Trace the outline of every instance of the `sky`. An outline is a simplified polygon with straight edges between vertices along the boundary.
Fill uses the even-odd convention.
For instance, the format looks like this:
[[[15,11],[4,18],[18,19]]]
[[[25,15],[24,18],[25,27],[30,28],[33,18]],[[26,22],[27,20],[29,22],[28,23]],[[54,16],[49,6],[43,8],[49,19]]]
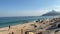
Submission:
[[[60,0],[0,0],[0,17],[6,17],[19,16],[39,16],[52,10],[55,10],[59,12],[60,10]]]

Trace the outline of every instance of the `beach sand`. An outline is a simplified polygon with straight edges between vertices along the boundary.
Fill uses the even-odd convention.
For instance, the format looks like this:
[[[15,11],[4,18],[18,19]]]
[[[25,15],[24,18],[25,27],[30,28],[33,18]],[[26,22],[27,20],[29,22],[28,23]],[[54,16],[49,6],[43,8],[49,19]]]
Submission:
[[[35,31],[35,30],[40,30],[39,33],[40,31],[45,31],[48,28],[50,27],[53,26],[54,23],[55,23],[55,21],[50,21],[50,20],[48,21],[47,20],[44,20],[42,23],[41,22],[29,22],[29,23],[25,23],[25,24],[18,24],[19,25],[9,26],[9,27],[0,28],[0,34],[25,34],[25,32],[30,30],[31,31],[32,30],[32,31]],[[33,24],[34,24],[36,25],[39,26],[39,29],[36,29]],[[41,30],[40,28],[42,28]],[[60,20],[59,20],[58,23]],[[52,24],[52,25],[49,25]],[[47,33],[45,32],[45,33]],[[53,20],[53,19],[52,19]],[[38,31],[37,31],[38,32]],[[51,31],[52,32],[52,31]],[[54,32],[53,33],[54,33]]]
[[[11,25],[9,30],[9,27],[0,28],[0,34],[12,34],[10,33],[19,34],[24,34],[25,31],[30,29],[33,30],[34,30],[34,27],[29,24],[35,24],[32,22],[30,23],[20,24],[12,26]],[[24,32],[21,32],[22,31]]]

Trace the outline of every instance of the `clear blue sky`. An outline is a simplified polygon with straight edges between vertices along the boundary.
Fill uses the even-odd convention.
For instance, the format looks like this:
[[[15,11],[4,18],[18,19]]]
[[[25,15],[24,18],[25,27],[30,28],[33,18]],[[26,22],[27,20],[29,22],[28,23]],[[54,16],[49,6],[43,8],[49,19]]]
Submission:
[[[60,0],[0,0],[0,17],[4,17],[17,16],[38,16],[49,11],[49,10],[53,10],[53,9],[57,11],[60,11],[59,8],[60,10]]]

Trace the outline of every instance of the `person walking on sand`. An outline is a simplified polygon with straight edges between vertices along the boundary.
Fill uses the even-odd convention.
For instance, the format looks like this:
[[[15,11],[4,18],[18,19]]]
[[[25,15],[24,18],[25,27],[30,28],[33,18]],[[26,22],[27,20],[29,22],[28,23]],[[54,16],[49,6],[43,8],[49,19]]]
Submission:
[[[9,30],[11,28],[10,24],[9,26]]]
[[[21,34],[23,34],[23,29],[21,29]]]

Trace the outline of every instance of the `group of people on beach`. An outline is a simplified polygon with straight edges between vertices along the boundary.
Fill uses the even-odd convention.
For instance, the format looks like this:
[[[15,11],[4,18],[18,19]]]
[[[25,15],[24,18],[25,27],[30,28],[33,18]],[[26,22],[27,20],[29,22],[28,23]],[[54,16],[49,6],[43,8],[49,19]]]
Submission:
[[[43,23],[44,24],[48,23],[49,21],[50,26],[52,24],[53,25],[52,21],[53,23],[54,21],[54,23],[58,21],[60,21],[60,18],[54,18],[49,20],[43,19],[45,20],[39,20],[38,18],[38,22],[37,20],[35,24],[31,24],[35,27],[39,26],[39,28],[41,28],[40,24]],[[11,27],[9,24],[9,29],[10,31]],[[14,34],[14,32],[10,32],[12,33],[8,33],[10,34]],[[21,31],[23,31],[22,28]],[[45,23],[45,22],[46,22],[47,23]],[[37,24],[37,25],[36,26],[36,24]]]

